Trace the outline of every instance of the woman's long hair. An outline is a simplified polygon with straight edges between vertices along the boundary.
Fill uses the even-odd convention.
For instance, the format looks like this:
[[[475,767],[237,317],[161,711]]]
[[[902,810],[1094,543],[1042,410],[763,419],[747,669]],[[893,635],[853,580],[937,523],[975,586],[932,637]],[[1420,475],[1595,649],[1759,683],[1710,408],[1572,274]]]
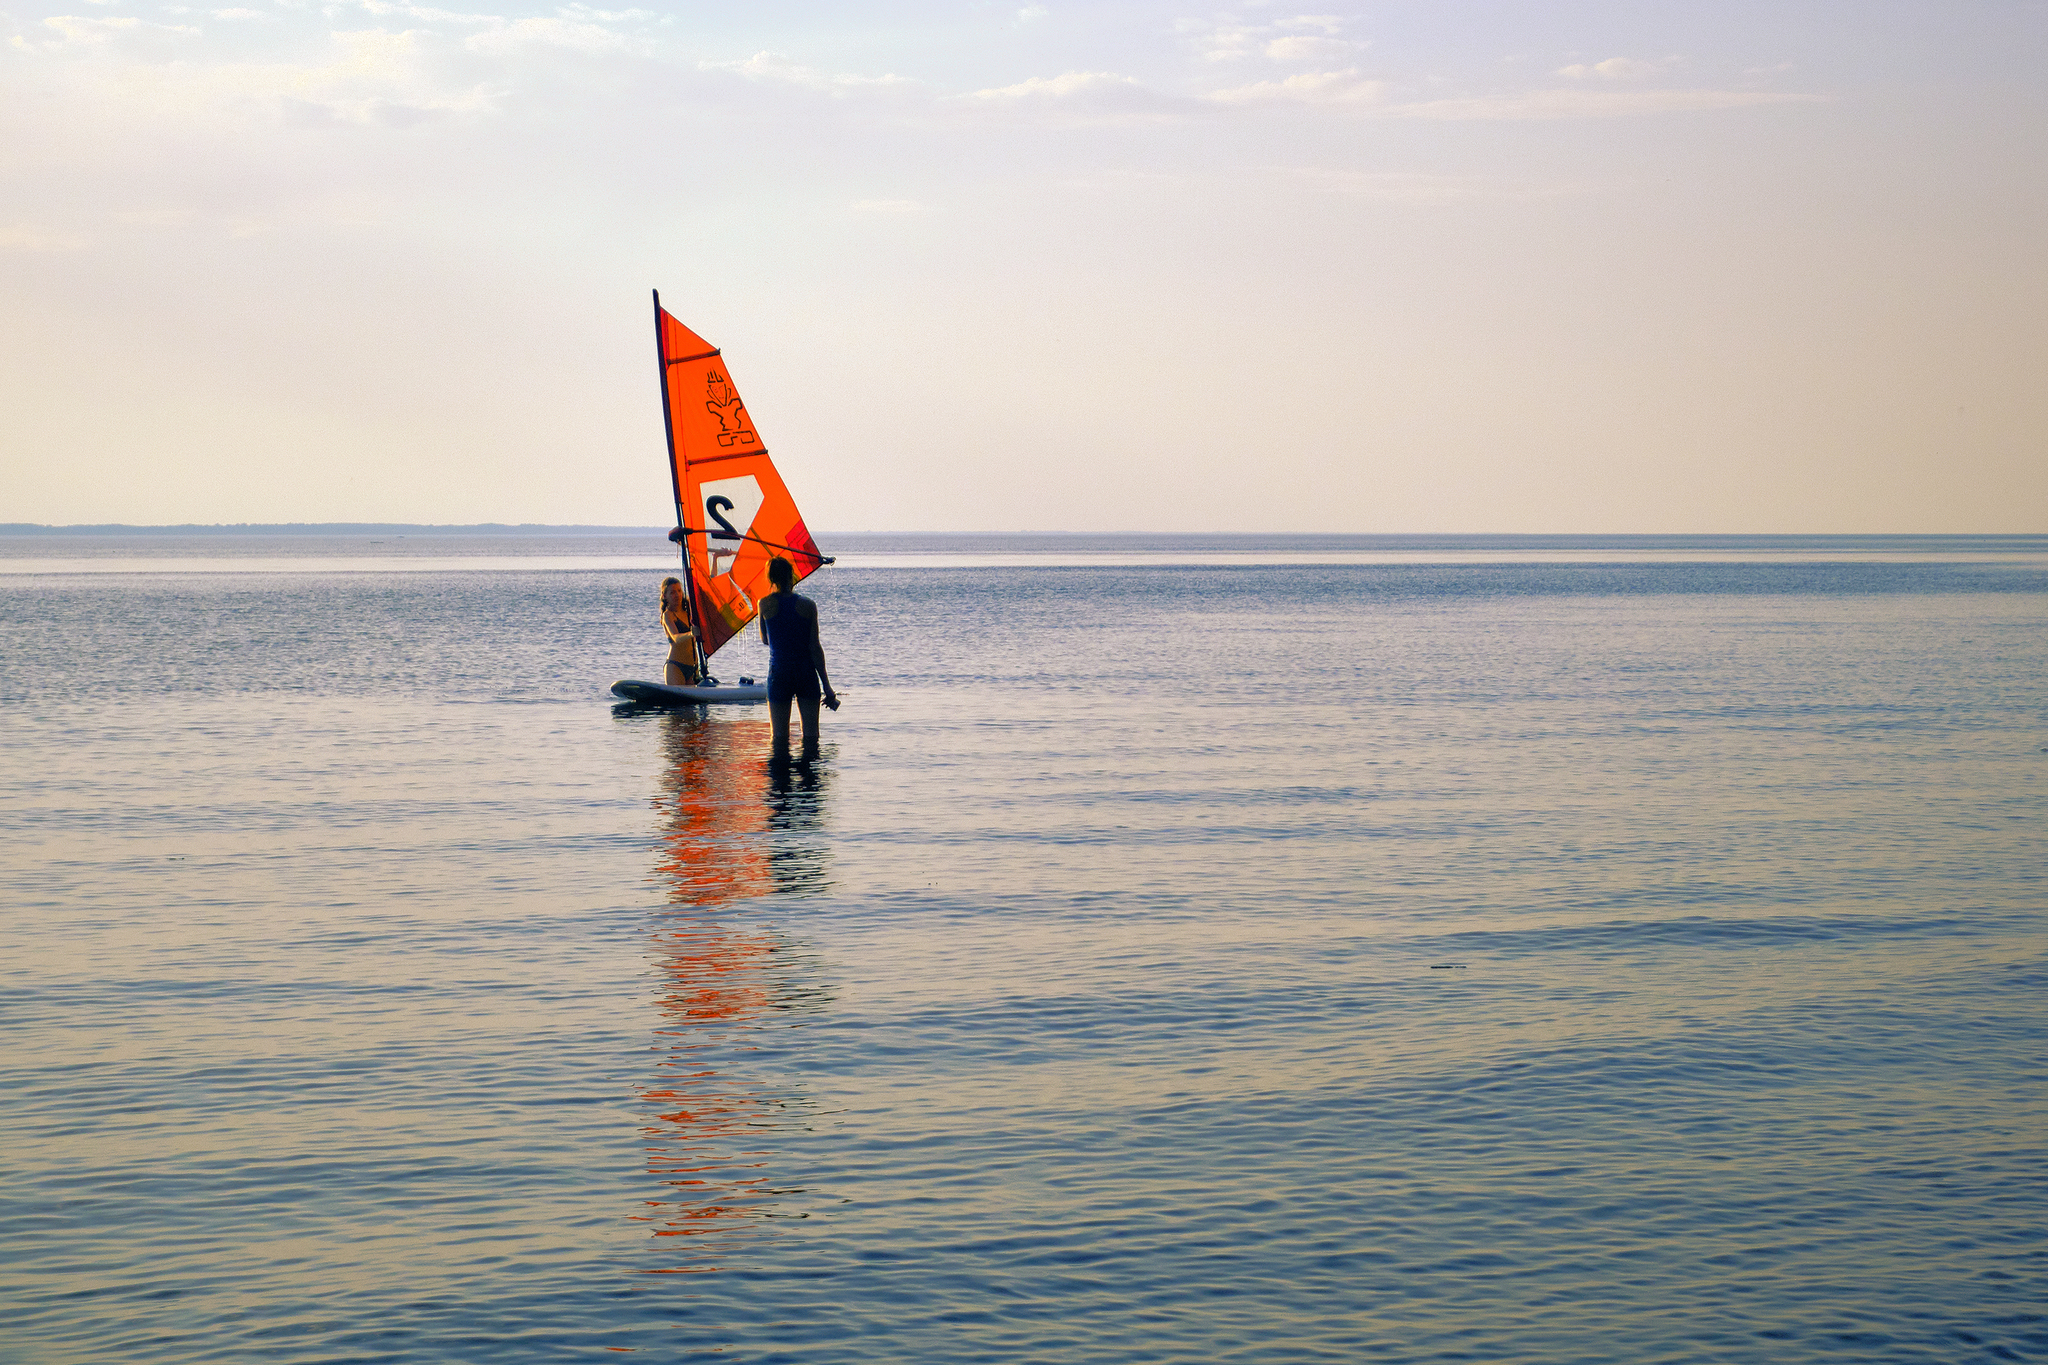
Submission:
[[[685,624],[689,624],[689,615],[684,599],[683,587],[680,580],[674,577],[664,579],[661,592],[661,605],[663,613],[681,618]]]

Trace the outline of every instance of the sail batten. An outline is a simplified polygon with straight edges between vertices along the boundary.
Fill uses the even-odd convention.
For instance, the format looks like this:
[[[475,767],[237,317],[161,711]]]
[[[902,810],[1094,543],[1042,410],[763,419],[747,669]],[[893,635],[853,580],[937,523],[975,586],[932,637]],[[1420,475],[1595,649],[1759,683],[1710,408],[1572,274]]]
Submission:
[[[799,580],[830,560],[819,553],[734,384],[720,350],[663,310],[655,296],[658,351],[678,526],[701,650],[707,658],[757,617],[759,599],[772,590],[766,568],[776,554],[789,559]]]
[[[715,455],[691,461],[693,465],[704,465],[726,460],[749,457],[755,455],[766,455],[768,450],[764,447],[757,451],[750,451],[729,455]]]

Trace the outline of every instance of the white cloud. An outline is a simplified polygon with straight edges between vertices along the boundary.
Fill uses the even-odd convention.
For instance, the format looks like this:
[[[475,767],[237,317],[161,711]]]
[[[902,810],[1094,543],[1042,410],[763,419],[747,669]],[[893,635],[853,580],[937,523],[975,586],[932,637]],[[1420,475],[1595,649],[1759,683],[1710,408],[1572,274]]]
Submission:
[[[1260,41],[1266,31],[1260,28],[1233,24],[1216,24],[1205,21],[1183,20],[1176,23],[1176,30],[1191,37],[1197,44],[1203,60],[1214,62],[1229,61],[1251,57],[1257,53]]]
[[[604,25],[659,19],[655,12],[634,9],[606,11],[575,3],[560,8],[555,16],[532,16],[516,19],[497,14],[454,11],[392,0],[349,0],[371,16],[399,18],[425,24],[475,27],[480,30],[463,45],[472,52],[502,55],[535,47],[554,47],[591,53],[622,50],[634,46],[632,38]]]
[[[1617,55],[1594,64],[1577,64],[1560,68],[1555,74],[1574,79],[1638,80],[1654,75],[1669,62],[1650,62]]]
[[[931,211],[931,206],[920,201],[901,199],[884,200],[863,200],[854,202],[849,206],[854,212],[877,214],[913,214]]]
[[[89,107],[122,109],[129,120],[189,119],[233,125],[272,120],[291,128],[410,127],[441,119],[494,113],[512,88],[512,72],[544,53],[561,59],[604,58],[652,49],[650,30],[614,27],[571,17],[537,16],[520,19],[383,0],[351,0],[337,9],[345,16],[371,16],[364,28],[329,31],[309,50],[297,43],[254,57],[238,52],[230,59],[189,49],[195,28],[155,24],[130,16],[56,16],[15,46],[54,55],[106,52],[114,61],[67,62],[62,78]],[[244,25],[269,17],[259,10],[238,7],[221,10],[222,21]]]
[[[388,3],[388,0],[355,0],[365,12],[378,17],[396,17],[415,20],[423,23],[466,24],[501,26],[508,22],[504,17],[496,15],[446,11],[435,8],[405,4]]]
[[[1214,92],[1207,98],[1224,105],[1291,104],[1327,105],[1336,104],[1379,104],[1385,99],[1386,85],[1382,82],[1363,79],[1355,67],[1340,70],[1302,73],[1277,81],[1264,81]]]
[[[102,18],[64,15],[45,18],[42,22],[44,27],[53,31],[58,37],[37,43],[16,35],[11,42],[18,49],[51,52],[69,48],[87,48],[108,44],[121,39],[148,35],[197,36],[201,32],[197,27],[149,23],[127,16]]]
[[[1188,108],[1188,104],[1151,91],[1135,79],[1115,73],[1095,71],[1073,71],[1050,77],[1033,77],[1008,86],[978,90],[958,99],[983,108],[1040,111],[1079,121],[1165,118]]]
[[[643,22],[657,20],[662,17],[658,12],[638,9],[614,10],[600,10],[577,2],[558,8],[557,13],[562,17],[581,21],[599,23]]]
[[[1010,86],[973,91],[972,98],[987,100],[1061,99],[1113,90],[1120,91],[1142,88],[1135,79],[1107,72],[1068,72],[1055,77],[1033,77]]]
[[[1195,42],[1202,59],[1212,62],[1238,61],[1260,55],[1281,62],[1338,61],[1365,45],[1337,38],[1346,21],[1335,15],[1301,15],[1253,25],[1234,18],[1215,20],[1184,19],[1176,22],[1175,30]]]
[[[1343,17],[1331,15],[1301,15],[1278,21],[1272,26],[1279,29],[1303,31],[1310,30],[1333,36],[1342,30],[1344,22]]]
[[[848,74],[827,74],[795,62],[782,53],[762,51],[745,60],[717,62],[707,61],[698,63],[701,70],[727,72],[755,80],[777,81],[836,92],[843,92],[864,87],[889,87],[915,85],[916,81],[892,74],[871,77]]]
[[[276,16],[268,12],[242,8],[232,8],[212,11],[212,17],[219,20],[258,21],[273,21]]]
[[[469,79],[451,80],[443,59],[453,50],[447,40],[424,30],[391,31],[372,29],[329,33],[325,52],[301,62],[128,62],[112,73],[81,74],[81,95],[94,103],[115,102],[130,120],[185,119],[244,121],[253,113],[296,127],[378,126],[405,127],[438,118],[490,112],[503,94],[498,88]]]
[[[1359,45],[1348,41],[1324,36],[1293,35],[1275,39],[1265,45],[1265,55],[1271,60],[1283,62],[1326,62],[1342,60],[1356,50]]]
[[[1713,90],[1621,90],[1578,87],[1554,88],[1513,95],[1397,101],[1389,84],[1363,77],[1355,66],[1339,69],[1300,73],[1278,80],[1261,81],[1214,91],[1206,99],[1213,104],[1234,107],[1290,105],[1346,108],[1369,116],[1459,121],[1550,120],[1652,116],[1660,114],[1827,102],[1830,96],[1804,93]]]
[[[336,54],[334,60],[315,66],[271,68],[222,68],[219,76],[237,86],[276,97],[288,123],[295,126],[370,125],[404,128],[441,117],[485,113],[494,108],[501,92],[482,84],[446,88],[436,79],[433,59],[436,36],[416,30],[394,33],[377,30],[332,33]]]
[[[1029,23],[1047,16],[1050,12],[1045,6],[1033,4],[1018,9],[1015,13],[1015,21],[1020,24]]]
[[[1757,106],[1828,102],[1832,97],[1818,94],[1697,90],[1643,91],[1548,90],[1517,96],[1494,98],[1454,98],[1389,106],[1384,112],[1396,116],[1446,120],[1534,120],[1625,117],[1671,113],[1724,110]]]
[[[56,31],[63,42],[90,43],[103,43],[139,26],[141,21],[132,17],[116,17],[101,19],[77,16],[54,16],[43,19],[44,26]]]
[[[536,17],[523,19],[470,36],[463,45],[471,51],[498,54],[533,45],[553,46],[590,53],[623,50],[629,45],[625,36],[598,25],[557,18]]]
[[[81,238],[29,225],[16,224],[12,225],[0,225],[0,251],[14,251],[34,253],[48,253],[78,251],[86,247],[88,242]]]

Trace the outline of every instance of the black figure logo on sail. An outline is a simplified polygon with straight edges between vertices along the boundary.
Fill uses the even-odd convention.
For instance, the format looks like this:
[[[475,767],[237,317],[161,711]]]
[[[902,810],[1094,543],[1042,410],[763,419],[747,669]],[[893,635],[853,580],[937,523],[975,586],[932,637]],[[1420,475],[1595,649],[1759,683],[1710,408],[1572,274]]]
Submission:
[[[774,847],[794,834],[776,794],[762,792],[767,727],[674,712],[662,718],[667,767],[657,800],[661,845],[656,871],[667,907],[651,926],[651,951],[660,978],[653,1079],[640,1087],[644,1160],[657,1185],[631,1217],[661,1240],[660,1274],[708,1273],[730,1266],[743,1249],[782,1218],[799,1216],[808,1192],[778,1185],[772,1173],[776,1132],[809,1127],[810,1102],[794,1078],[778,1078],[749,1058],[766,1040],[759,1036],[822,1004],[822,993],[805,983],[808,963],[799,945],[760,919],[785,879],[778,865],[792,854]],[[807,797],[798,795],[796,825],[816,827],[801,814]],[[818,866],[815,850],[798,862]]]
[[[751,420],[740,397],[721,370],[714,368],[707,373],[707,409],[718,422],[720,429],[716,438],[718,446],[727,448],[757,445],[757,438],[751,426]]]

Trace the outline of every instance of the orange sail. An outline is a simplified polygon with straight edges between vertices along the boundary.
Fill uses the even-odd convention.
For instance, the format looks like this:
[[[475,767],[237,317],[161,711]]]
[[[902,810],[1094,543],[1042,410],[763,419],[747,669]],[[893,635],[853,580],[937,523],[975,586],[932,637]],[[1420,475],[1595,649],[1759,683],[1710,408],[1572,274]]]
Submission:
[[[663,310],[655,294],[658,350],[678,524],[699,640],[705,657],[720,648],[758,615],[758,599],[772,591],[766,572],[772,557],[788,558],[800,580],[831,559],[819,553],[745,406],[717,349]]]

